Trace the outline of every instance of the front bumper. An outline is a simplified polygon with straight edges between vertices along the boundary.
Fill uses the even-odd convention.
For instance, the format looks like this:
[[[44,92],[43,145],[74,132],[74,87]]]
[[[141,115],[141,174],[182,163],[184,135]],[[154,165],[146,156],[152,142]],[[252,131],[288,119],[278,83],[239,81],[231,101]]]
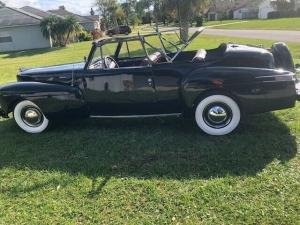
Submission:
[[[296,83],[295,88],[296,86],[296,96],[298,101],[300,101],[300,80],[297,80]]]

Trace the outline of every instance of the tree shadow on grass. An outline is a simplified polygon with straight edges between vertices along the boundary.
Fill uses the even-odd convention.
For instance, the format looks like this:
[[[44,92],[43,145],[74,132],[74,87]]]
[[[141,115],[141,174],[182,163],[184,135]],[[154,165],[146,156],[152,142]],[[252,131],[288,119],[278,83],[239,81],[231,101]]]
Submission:
[[[59,123],[46,133],[39,135],[30,135],[23,132],[10,120],[0,122],[0,130],[1,136],[0,167],[30,168],[36,170],[60,171],[72,174],[82,174],[95,180],[99,176],[104,177],[103,186],[112,177],[133,177],[145,179],[155,178],[172,179],[184,179],[199,178],[203,179],[228,176],[251,176],[263,170],[268,164],[276,159],[284,163],[296,156],[297,145],[294,137],[286,126],[272,114],[263,114],[263,115],[251,117],[242,123],[238,131],[231,135],[224,137],[213,137],[203,134],[190,120],[180,119],[168,119],[160,120],[156,119],[138,120],[87,120]],[[101,187],[96,187],[90,192],[91,196],[101,191]]]

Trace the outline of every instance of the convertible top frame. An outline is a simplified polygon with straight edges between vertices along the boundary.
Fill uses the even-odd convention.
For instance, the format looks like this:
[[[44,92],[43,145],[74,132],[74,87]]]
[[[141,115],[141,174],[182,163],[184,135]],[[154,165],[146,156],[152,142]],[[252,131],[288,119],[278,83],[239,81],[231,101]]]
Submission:
[[[140,41],[141,43],[146,56],[149,60],[151,62],[146,46],[147,45],[156,50],[162,52],[166,57],[167,62],[172,63],[181,52],[189,46],[191,42],[197,38],[205,29],[204,27],[201,27],[192,34],[192,35],[186,43],[181,43],[184,45],[181,47],[179,47],[174,43],[168,40],[164,37],[163,36],[164,33],[170,33],[175,32],[180,30],[179,28],[175,29],[171,29],[163,31],[155,32],[144,34],[140,34],[140,32],[139,31],[137,35],[128,36],[124,37],[117,36],[119,37],[107,37],[96,40],[93,42],[93,46],[88,58],[85,68],[88,68],[95,51],[97,47],[100,47],[101,54],[103,58],[103,56],[101,47],[106,44],[114,43],[118,43],[118,45],[117,49],[115,53],[115,57],[119,55],[118,54],[122,46],[122,43],[130,41]],[[156,35],[159,39],[162,47],[161,49],[155,47],[144,39],[148,37],[152,37]],[[177,51],[172,58],[168,56],[167,52],[168,52],[164,44],[164,40],[170,44],[177,49]]]

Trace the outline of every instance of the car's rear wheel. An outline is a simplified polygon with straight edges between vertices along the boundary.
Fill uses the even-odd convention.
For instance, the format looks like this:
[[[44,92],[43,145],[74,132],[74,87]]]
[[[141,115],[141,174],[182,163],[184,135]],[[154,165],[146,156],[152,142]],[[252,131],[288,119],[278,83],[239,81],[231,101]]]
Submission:
[[[240,122],[241,116],[241,112],[239,107],[237,103],[231,98],[227,96],[223,95],[212,95],[203,99],[199,103],[196,108],[195,113],[195,119],[197,124],[204,132],[208,134],[217,136],[226,135],[234,131],[238,126]]]
[[[32,134],[41,133],[48,127],[49,123],[49,121],[45,116],[41,110],[37,105],[30,101],[25,100],[17,104],[14,109],[14,118],[19,127],[25,131]]]

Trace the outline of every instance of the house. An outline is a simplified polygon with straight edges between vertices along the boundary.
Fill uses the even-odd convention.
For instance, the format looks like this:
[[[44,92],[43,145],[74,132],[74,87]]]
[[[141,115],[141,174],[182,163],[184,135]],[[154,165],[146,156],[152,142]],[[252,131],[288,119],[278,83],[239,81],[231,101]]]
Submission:
[[[227,19],[231,19],[232,17],[232,8],[234,7],[234,3],[232,3],[225,1],[221,1],[215,4],[211,4],[211,5],[206,14],[207,18],[209,21],[213,21]]]
[[[55,15],[64,18],[67,16],[74,16],[79,22],[87,31],[91,31],[95,29],[99,29],[100,27],[100,21],[99,16],[94,15],[86,16],[81,16],[67,11],[64,6],[59,6],[61,7],[57,10],[50,10],[47,12],[45,12],[39,9],[33,7],[27,6],[20,8],[25,11],[26,11],[35,15],[37,15],[43,18],[48,17],[51,15]]]
[[[9,7],[4,7],[0,9],[0,52],[13,51],[17,51],[29,49],[46,48],[52,47],[51,37],[49,40],[43,36],[41,31],[40,24],[42,17],[37,15],[32,14],[21,9],[17,9]]]
[[[54,10],[49,10],[48,13],[55,15],[64,17],[71,16],[75,17],[79,23],[80,24],[81,24],[86,31],[90,32],[96,29],[100,29],[100,23],[99,16],[83,16],[70,12],[66,10],[65,6],[60,6],[58,9]]]
[[[300,10],[300,0],[295,0],[295,8],[296,12],[298,10]]]
[[[274,12],[278,10],[276,10],[275,2],[277,1],[271,0],[266,0],[262,1],[259,5],[259,9],[258,16],[259,19],[267,19],[270,12]]]
[[[237,6],[236,6],[233,11],[233,19],[241,19],[239,20],[246,19],[254,19],[258,17],[258,11],[257,7],[255,7],[250,4],[246,4],[248,3]]]

